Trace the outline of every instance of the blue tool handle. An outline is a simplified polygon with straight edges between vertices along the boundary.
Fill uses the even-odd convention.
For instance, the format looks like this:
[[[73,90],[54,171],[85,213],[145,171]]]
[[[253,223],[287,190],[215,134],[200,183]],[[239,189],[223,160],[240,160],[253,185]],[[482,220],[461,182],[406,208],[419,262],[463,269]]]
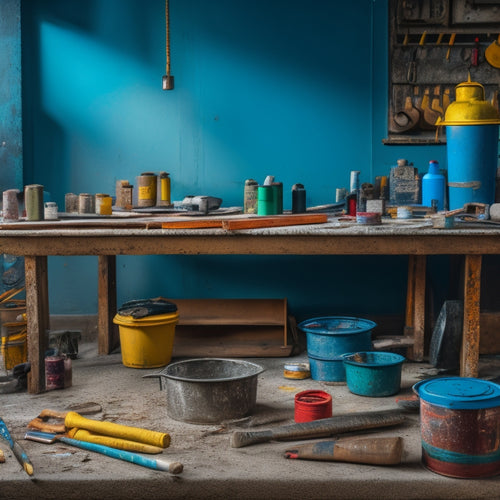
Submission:
[[[19,443],[14,440],[12,448],[14,454],[28,475],[33,475],[34,471],[33,466],[26,453]]]
[[[181,463],[177,462],[170,462],[144,457],[136,453],[125,451],[94,443],[87,442],[65,437],[58,437],[58,440],[65,443],[76,447],[103,454],[110,457],[126,461],[149,468],[157,470],[166,471],[176,474],[182,472],[183,467]]]

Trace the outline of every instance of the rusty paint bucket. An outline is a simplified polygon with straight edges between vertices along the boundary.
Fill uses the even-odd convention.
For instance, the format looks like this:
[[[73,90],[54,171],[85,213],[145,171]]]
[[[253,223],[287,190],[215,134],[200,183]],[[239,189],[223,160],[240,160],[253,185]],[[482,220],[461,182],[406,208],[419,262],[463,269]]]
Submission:
[[[422,451],[422,462],[430,470],[442,475],[458,478],[477,478],[494,476],[500,473],[500,386],[492,382],[474,378],[454,377],[442,377],[423,381],[416,384],[413,388],[420,398],[420,408]]]

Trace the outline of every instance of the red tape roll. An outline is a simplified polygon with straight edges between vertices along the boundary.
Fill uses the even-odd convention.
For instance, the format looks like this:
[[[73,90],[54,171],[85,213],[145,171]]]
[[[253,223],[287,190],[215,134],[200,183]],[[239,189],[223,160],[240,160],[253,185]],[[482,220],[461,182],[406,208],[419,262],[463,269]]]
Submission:
[[[295,397],[295,422],[298,423],[307,422],[324,418],[328,418],[332,416],[332,398],[330,394],[320,390],[307,390],[296,394]]]

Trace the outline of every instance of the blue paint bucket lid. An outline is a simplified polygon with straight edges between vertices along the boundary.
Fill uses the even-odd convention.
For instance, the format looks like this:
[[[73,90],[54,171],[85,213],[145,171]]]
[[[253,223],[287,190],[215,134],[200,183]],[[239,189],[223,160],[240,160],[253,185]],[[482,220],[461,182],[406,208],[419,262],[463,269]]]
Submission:
[[[500,385],[482,379],[463,377],[444,377],[421,381],[413,386],[413,390],[418,394],[421,399],[429,403],[452,409],[482,409],[500,406]]]
[[[378,325],[374,322],[366,319],[352,317],[336,316],[328,316],[309,319],[299,323],[298,327],[302,330],[307,333],[330,335],[342,335],[357,334],[370,331]]]

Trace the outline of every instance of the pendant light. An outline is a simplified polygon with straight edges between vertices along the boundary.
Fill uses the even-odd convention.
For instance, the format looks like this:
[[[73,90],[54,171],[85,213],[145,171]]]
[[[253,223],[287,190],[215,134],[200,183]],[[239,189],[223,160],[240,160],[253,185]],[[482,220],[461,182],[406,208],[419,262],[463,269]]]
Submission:
[[[166,38],[166,44],[165,48],[166,58],[166,75],[163,76],[162,81],[162,86],[163,90],[172,90],[174,87],[174,77],[170,73],[170,34],[169,11],[169,0],[165,0],[165,16]]]

